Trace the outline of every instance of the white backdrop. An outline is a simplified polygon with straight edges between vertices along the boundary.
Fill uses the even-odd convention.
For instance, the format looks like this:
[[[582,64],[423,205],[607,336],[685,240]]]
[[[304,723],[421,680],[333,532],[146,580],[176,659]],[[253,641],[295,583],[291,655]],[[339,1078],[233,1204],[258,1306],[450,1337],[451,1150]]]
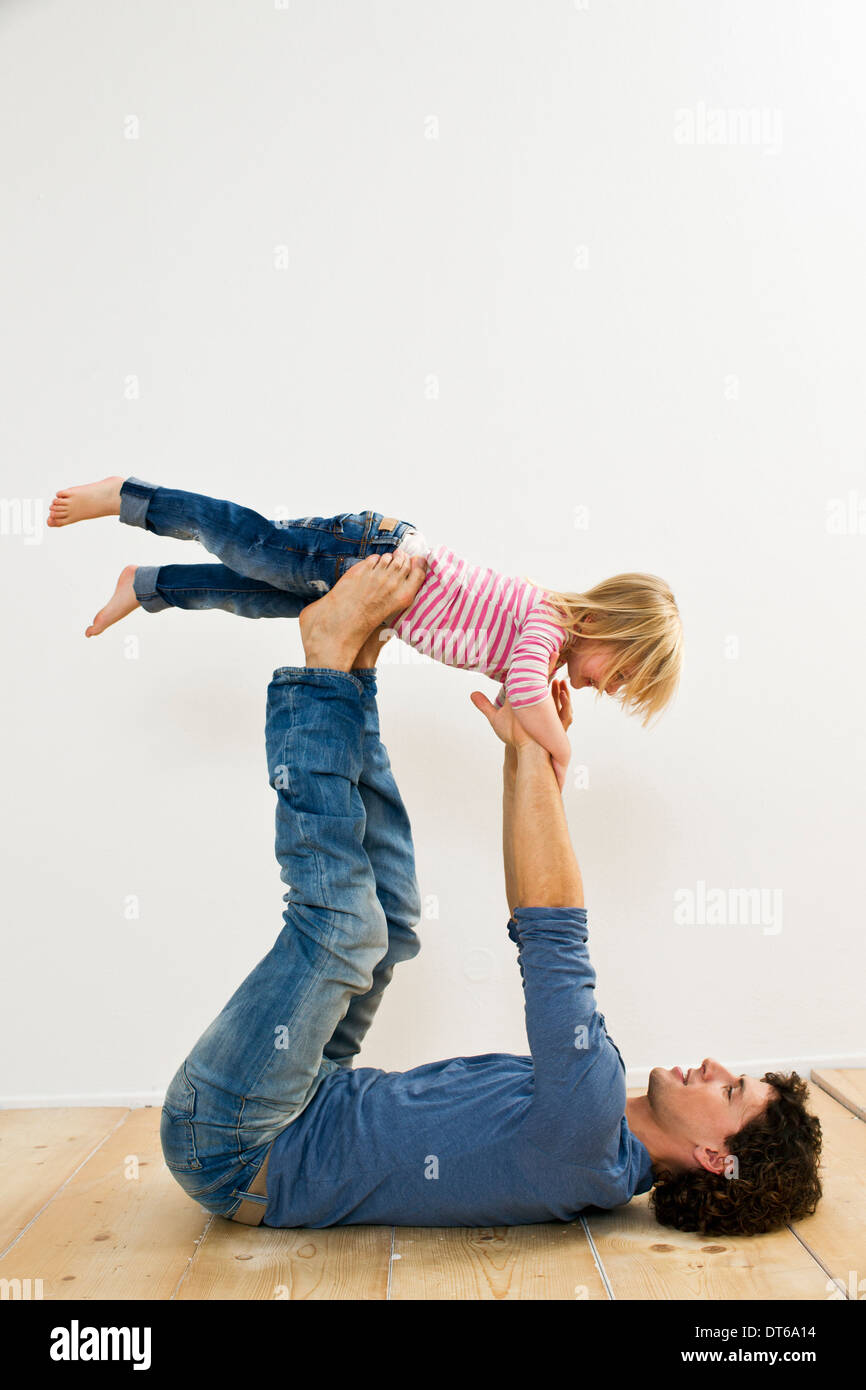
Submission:
[[[273,667],[302,659],[296,624],[174,612],[136,615],[96,640],[82,634],[125,564],[202,560],[201,550],[102,521],[52,532],[41,524],[56,487],[119,473],[235,499],[273,516],[376,509],[406,517],[469,558],[575,590],[627,568],[666,576],[683,611],[687,655],[680,697],[655,730],[575,694],[574,763],[566,804],[585,879],[598,999],[635,1083],[655,1064],[693,1066],[711,1054],[736,1069],[866,1063],[862,1017],[863,678],[864,480],[864,14],[859,3],[509,0],[327,0],[274,4],[7,1],[0,12],[2,287],[3,896],[5,921],[2,1104],[157,1101],[183,1055],[280,930],[282,906],[263,742],[265,691]],[[499,747],[468,699],[493,683],[422,661],[395,662],[396,642],[381,670],[382,725],[414,824],[425,913],[421,956],[398,969],[360,1062],[397,1070],[457,1053],[527,1050],[515,951],[507,937],[499,851]],[[702,920],[701,896],[717,892],[728,919],[738,890],[764,890],[771,916],[742,924]],[[675,920],[692,894],[692,922]]]

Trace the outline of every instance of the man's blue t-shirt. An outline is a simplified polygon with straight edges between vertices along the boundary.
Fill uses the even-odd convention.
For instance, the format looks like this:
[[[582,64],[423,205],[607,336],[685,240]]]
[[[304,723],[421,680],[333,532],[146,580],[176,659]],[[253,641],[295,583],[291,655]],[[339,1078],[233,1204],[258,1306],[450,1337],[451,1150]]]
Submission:
[[[446,1059],[397,1073],[366,1067],[340,1069],[324,1077],[310,1103],[273,1143],[268,1169],[265,1226],[318,1227],[355,1223],[430,1226],[494,1226],[571,1220],[585,1207],[615,1208],[653,1185],[650,1152],[627,1127],[625,1066],[595,1003],[595,973],[588,956],[585,908],[517,909],[507,928],[517,947],[523,985],[530,1056],[496,1053]]]

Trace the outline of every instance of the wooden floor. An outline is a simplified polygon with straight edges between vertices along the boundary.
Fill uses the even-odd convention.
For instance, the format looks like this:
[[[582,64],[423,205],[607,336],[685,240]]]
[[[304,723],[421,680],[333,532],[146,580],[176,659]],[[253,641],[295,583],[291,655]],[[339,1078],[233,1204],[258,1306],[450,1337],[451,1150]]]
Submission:
[[[822,1300],[866,1295],[866,1071],[812,1071],[811,1108],[819,1115],[824,1132],[823,1199],[814,1217],[770,1236],[716,1240],[666,1230],[652,1219],[645,1194],[621,1209],[564,1223],[483,1229],[336,1227],[325,1230],[250,1228],[210,1216],[184,1194],[162,1163],[156,1108],[14,1110],[0,1111],[0,1280],[30,1280],[31,1295],[45,1299],[186,1300],[376,1300],[725,1299]]]

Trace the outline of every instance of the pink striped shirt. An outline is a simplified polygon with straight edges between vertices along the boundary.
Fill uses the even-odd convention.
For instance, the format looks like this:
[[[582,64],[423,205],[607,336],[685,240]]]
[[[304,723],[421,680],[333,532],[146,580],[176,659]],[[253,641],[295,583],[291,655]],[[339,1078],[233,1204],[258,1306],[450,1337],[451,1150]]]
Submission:
[[[394,630],[401,639],[428,656],[460,669],[477,670],[505,684],[498,703],[507,698],[515,708],[537,704],[549,694],[551,658],[558,657],[570,635],[540,610],[546,593],[526,580],[504,576],[489,569],[468,564],[442,545],[426,554],[427,575],[411,606],[402,615]]]

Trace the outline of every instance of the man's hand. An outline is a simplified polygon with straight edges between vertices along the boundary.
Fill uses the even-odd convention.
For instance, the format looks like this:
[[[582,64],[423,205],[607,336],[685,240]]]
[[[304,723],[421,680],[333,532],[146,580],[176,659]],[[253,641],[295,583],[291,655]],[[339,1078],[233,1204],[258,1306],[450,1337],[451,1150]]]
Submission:
[[[481,692],[471,692],[471,701],[485,716],[497,736],[507,747],[507,757],[513,757],[517,750],[534,744],[544,751],[526,730],[516,716],[508,700],[498,709]],[[551,692],[555,709],[564,733],[572,723],[572,708],[569,688],[567,680],[557,680],[552,683]],[[560,792],[564,789],[567,766],[555,758],[551,759]]]
[[[524,730],[516,718],[512,707],[508,701],[498,708],[481,692],[475,691],[470,696],[473,705],[483,713],[494,732],[503,743],[512,748],[516,749],[534,742],[530,735]]]

